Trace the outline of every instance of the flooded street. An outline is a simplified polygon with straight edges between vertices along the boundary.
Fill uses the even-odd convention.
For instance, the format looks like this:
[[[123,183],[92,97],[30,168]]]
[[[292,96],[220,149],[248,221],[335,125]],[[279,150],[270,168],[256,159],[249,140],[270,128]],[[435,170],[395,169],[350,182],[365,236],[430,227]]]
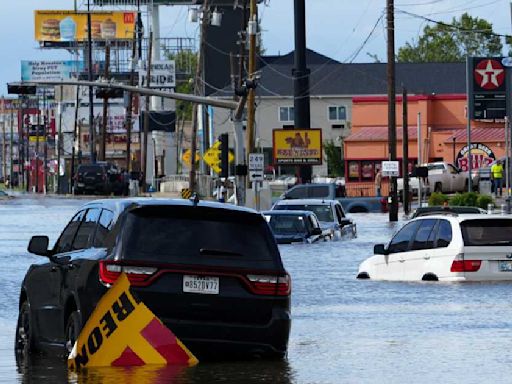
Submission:
[[[0,256],[3,274],[0,284],[0,382],[55,383],[64,381],[94,383],[207,383],[212,382],[235,383],[427,383],[435,382],[452,383],[510,382],[509,374],[512,358],[509,354],[512,326],[511,285],[506,283],[494,284],[398,283],[359,281],[355,278],[359,263],[371,254],[374,244],[387,241],[396,228],[384,214],[353,214],[359,237],[353,240],[305,245],[279,246],[285,265],[292,278],[292,330],[290,338],[288,359],[282,362],[201,363],[196,367],[183,370],[170,367],[115,368],[90,370],[85,374],[68,375],[64,359],[35,356],[27,366],[17,370],[13,347],[20,284],[30,263],[46,261],[43,257],[29,255],[26,250],[30,236],[37,234],[47,234],[53,243],[71,216],[84,200],[41,198],[18,198],[0,202]]]

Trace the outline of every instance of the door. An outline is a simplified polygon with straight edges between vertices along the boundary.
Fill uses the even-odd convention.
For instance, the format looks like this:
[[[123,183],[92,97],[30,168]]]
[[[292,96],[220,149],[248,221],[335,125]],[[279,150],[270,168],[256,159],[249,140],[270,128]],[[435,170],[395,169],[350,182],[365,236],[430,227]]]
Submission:
[[[425,273],[430,272],[427,267],[432,256],[432,249],[434,245],[436,231],[435,231],[437,220],[435,219],[424,219],[419,221],[419,225],[410,248],[407,254],[404,265],[404,278],[407,280],[421,280]]]
[[[440,219],[435,230],[435,240],[433,248],[430,251],[430,259],[427,264],[428,271],[435,274],[439,278],[449,276],[452,262],[456,255],[454,253],[452,248],[448,248],[452,241],[452,226],[449,220],[444,219]]]
[[[453,192],[463,191],[464,190],[465,178],[460,174],[459,170],[454,167],[453,165],[449,164],[447,164],[449,177],[451,185],[450,186],[450,191]]]
[[[395,234],[388,246],[388,255],[383,255],[381,260],[376,267],[378,276],[384,279],[393,280],[403,280],[404,276],[404,264],[408,256],[410,245],[415,235],[417,229],[419,225],[419,221],[415,221],[407,224]]]
[[[64,325],[62,319],[63,315],[63,311],[60,294],[63,281],[65,277],[65,268],[57,262],[51,262],[35,268],[27,281],[27,290],[30,303],[35,321],[34,326],[37,330],[42,342],[49,343],[59,343]],[[61,259],[69,255],[73,241],[79,226],[85,214],[85,211],[80,211],[73,217],[64,230],[58,240],[54,248],[56,260]]]

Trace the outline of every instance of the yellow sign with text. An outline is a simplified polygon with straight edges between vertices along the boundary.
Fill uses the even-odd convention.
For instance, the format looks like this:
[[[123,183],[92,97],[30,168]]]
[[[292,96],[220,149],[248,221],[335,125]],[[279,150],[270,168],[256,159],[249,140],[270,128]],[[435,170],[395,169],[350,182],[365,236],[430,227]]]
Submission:
[[[203,159],[207,165],[211,167],[214,171],[219,174],[222,172],[221,165],[221,151],[220,147],[221,143],[220,141],[216,141],[204,154]],[[234,161],[234,157],[233,153],[229,150],[228,157],[228,163],[232,163]]]
[[[196,358],[181,342],[148,308],[131,294],[128,278],[123,272],[115,283],[102,298],[98,304],[82,330],[68,358],[68,367],[75,371],[91,367],[120,366],[137,366],[149,364],[192,366],[199,362]]]
[[[83,41],[88,40],[87,13],[63,10],[35,10],[35,40],[42,42],[64,42]],[[136,12],[118,12],[91,12],[91,36],[93,40],[128,40],[133,38],[135,28]]]
[[[291,129],[273,129],[273,141],[274,165],[322,165],[322,129],[305,129],[301,130]]]

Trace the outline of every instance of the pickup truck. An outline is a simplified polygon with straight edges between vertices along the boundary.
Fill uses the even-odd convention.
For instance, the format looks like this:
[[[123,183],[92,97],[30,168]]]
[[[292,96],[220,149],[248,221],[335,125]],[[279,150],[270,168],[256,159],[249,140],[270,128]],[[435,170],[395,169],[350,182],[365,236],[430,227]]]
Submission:
[[[428,167],[428,177],[423,182],[422,187],[427,193],[432,192],[452,193],[457,192],[463,192],[467,190],[468,180],[468,172],[463,172],[452,164],[445,162],[434,162],[421,165]],[[419,185],[419,179],[416,177],[409,177],[409,188],[412,193],[417,193]],[[397,181],[397,189],[400,194],[403,190],[403,178],[399,178]]]
[[[338,200],[341,204],[345,212],[350,213],[387,212],[387,199],[384,197],[345,197],[344,190],[334,183],[313,183],[311,184],[303,184],[292,187],[281,195],[281,199],[315,199]]]

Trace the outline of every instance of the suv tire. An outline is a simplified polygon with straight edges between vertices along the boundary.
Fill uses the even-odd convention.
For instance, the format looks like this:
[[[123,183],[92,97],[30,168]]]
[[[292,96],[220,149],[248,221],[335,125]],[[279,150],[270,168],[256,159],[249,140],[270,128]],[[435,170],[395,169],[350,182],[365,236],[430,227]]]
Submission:
[[[32,321],[30,313],[30,306],[28,301],[24,301],[20,307],[16,330],[15,337],[15,351],[17,356],[28,356],[35,349],[34,346],[33,334],[32,325]]]
[[[80,315],[77,311],[73,311],[70,315],[67,321],[65,332],[66,339],[65,340],[65,352],[69,355],[81,331],[82,326],[81,325]]]

